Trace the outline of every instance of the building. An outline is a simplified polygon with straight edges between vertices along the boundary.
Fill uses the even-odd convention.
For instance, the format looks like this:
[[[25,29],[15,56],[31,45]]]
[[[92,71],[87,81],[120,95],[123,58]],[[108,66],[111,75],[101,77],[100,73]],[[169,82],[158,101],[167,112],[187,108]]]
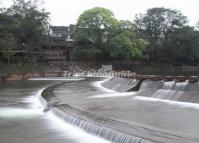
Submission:
[[[50,33],[49,37],[50,39],[48,43],[44,42],[41,46],[37,47],[37,50],[28,51],[25,46],[25,45],[20,46],[16,46],[18,47],[12,51],[13,55],[12,56],[13,62],[17,61],[23,63],[23,62],[27,62],[27,59],[31,61],[32,62],[36,63],[39,61],[44,61],[45,63],[52,64],[63,64],[67,63],[70,59],[71,51],[74,47],[74,41],[72,37],[72,34],[75,28],[75,25],[70,24],[72,25],[66,26],[51,26],[50,29]],[[4,37],[7,33],[7,28],[13,20],[13,16],[8,16],[0,15],[0,38]],[[4,52],[0,47],[0,62],[6,60],[3,56],[3,52]]]
[[[50,29],[50,36],[51,42],[47,44],[41,46],[41,54],[46,63],[51,64],[63,64],[68,63],[66,62],[70,60],[70,53],[71,51],[74,47],[74,41],[72,37],[72,34],[74,30],[75,26],[76,25],[71,25],[67,26],[51,26]]]

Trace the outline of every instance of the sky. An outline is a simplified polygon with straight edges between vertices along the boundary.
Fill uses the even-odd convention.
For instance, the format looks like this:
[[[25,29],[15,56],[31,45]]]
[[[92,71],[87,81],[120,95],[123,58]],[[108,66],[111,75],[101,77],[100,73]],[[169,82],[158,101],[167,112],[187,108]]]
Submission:
[[[176,9],[181,11],[184,15],[188,17],[189,21],[189,25],[194,26],[196,25],[197,21],[199,21],[199,0],[43,0],[44,2],[43,6],[47,11],[51,13],[50,18],[51,25],[64,26],[66,26],[70,24],[74,24],[76,23],[79,16],[82,12],[88,9],[90,9],[94,7],[102,7],[110,9],[115,15],[116,18],[120,20],[128,20],[133,21],[136,13],[145,13],[148,8],[158,7],[162,7]],[[2,5],[6,7],[10,5],[10,1],[12,0],[0,0],[2,4]]]

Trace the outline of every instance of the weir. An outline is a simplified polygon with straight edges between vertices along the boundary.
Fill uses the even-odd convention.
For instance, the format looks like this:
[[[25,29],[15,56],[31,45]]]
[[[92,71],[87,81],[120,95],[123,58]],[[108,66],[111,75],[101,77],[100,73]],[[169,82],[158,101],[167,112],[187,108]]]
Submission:
[[[103,86],[109,89],[119,92],[125,92],[129,91],[139,83],[139,81],[134,79],[123,78],[119,77],[115,77],[111,78],[111,79],[107,81],[102,83],[102,87]]]
[[[95,93],[92,88],[85,89],[85,93],[82,93],[82,87],[90,85],[95,81],[88,79],[85,83],[84,81],[73,83],[67,83],[63,85],[58,85],[59,87],[55,85],[51,88],[42,92],[44,93],[48,93],[44,96],[55,96],[52,94],[56,94],[58,89],[59,89],[61,96],[56,96],[61,102],[57,104],[56,102],[54,106],[50,106],[50,111],[67,123],[75,126],[85,131],[90,134],[94,135],[107,140],[111,142],[120,143],[157,143],[161,142],[168,143],[166,142],[185,143],[197,143],[193,137],[193,139],[188,136],[181,135],[176,132],[171,132],[163,130],[156,129],[140,124],[137,125],[130,122],[125,122],[125,120],[128,121],[131,116],[137,120],[136,114],[134,112],[134,110],[142,112],[142,116],[138,115],[138,119],[143,116],[143,120],[145,116],[143,113],[148,114],[148,112],[143,112],[143,110],[141,107],[146,104],[139,104],[140,111],[135,109],[139,107],[135,107],[137,101],[141,102],[140,93],[144,92],[145,93],[152,90],[158,95],[164,94],[168,97],[166,93],[170,92],[169,94],[176,94],[175,92],[187,91],[187,87],[192,88],[188,82],[184,82],[154,81],[149,81],[145,80],[141,82],[140,89],[135,95],[131,96],[125,96],[125,92],[123,92],[120,98],[114,98],[116,97],[108,98],[99,98],[99,102],[95,97],[98,97],[97,92],[95,96],[91,93]],[[119,78],[114,77],[101,84],[105,87],[109,87],[111,89],[117,89],[122,84],[126,84],[132,88],[132,86],[136,80],[132,79],[117,77]],[[42,97],[41,101],[44,107],[48,106],[48,103]],[[72,96],[74,97],[66,95],[71,92],[71,91],[82,94],[83,95],[75,94]],[[76,104],[72,98],[77,98],[76,102],[81,104]],[[133,96],[135,97],[136,102],[132,103]],[[115,117],[113,121],[112,118],[109,118],[109,114],[114,117]],[[158,111],[158,115],[159,113],[161,118],[162,111]],[[105,96],[111,96],[111,91]],[[128,115],[124,114],[124,112],[131,113]],[[65,88],[69,88],[69,90],[61,90]],[[124,122],[117,122],[121,120],[119,119],[124,120]],[[76,88],[76,86],[78,87],[76,91],[72,91]],[[152,97],[155,98],[165,98],[163,97]],[[147,111],[149,105],[146,105]],[[152,121],[149,117],[149,123]],[[88,89],[88,96],[86,95],[87,91]],[[70,107],[67,102],[72,105]],[[57,90],[54,91],[54,86]],[[166,109],[170,111],[169,107]],[[120,94],[117,92],[112,92],[115,93]],[[99,97],[103,95],[103,94],[99,95]],[[83,108],[86,107],[86,111]],[[90,114],[95,112],[96,114]],[[91,107],[91,102],[93,104]],[[156,109],[156,113],[158,109],[160,108]],[[89,109],[91,109],[91,113],[90,112]],[[189,142],[190,138],[192,140]],[[66,97],[65,99],[64,92]],[[173,97],[170,99],[173,100]],[[170,128],[170,125],[167,127]],[[168,102],[163,103],[164,104]],[[147,115],[146,118],[147,121]]]
[[[165,80],[156,80],[157,79],[155,76],[155,80],[150,79],[144,79],[147,77],[143,76],[142,79],[139,75],[140,79],[140,80],[132,78],[114,77],[100,84],[104,87],[117,92],[122,92],[137,91],[136,96],[142,96],[160,99],[172,100],[182,102],[184,102],[199,103],[199,97],[197,92],[199,92],[199,84],[198,82],[192,83],[192,79],[191,81],[185,80],[185,77],[178,76],[174,81],[172,76],[167,76],[166,75]]]
[[[112,142],[113,143],[154,143],[138,137],[131,136],[127,134],[122,133],[110,128],[108,128],[102,125],[98,125],[89,121],[87,121],[79,117],[75,117],[69,114],[68,114],[56,109],[54,109],[54,113],[68,123],[69,123],[82,129],[88,133],[95,135]]]
[[[51,94],[53,94],[53,88],[60,85],[62,83],[58,83],[56,84],[51,86],[47,88],[42,90],[42,93],[40,97],[39,95],[39,99],[41,103],[44,107],[45,108],[44,110],[48,112],[49,111],[53,112],[53,113],[64,121],[81,129],[90,134],[100,137],[113,143],[154,143],[154,142],[134,136],[123,133],[111,128],[105,126],[105,125],[95,122],[87,120],[84,119],[84,118],[72,115],[71,116],[69,111],[69,113],[63,111],[56,107],[59,107],[59,105],[50,105],[50,109],[49,106],[49,104],[42,96],[48,96]],[[74,108],[67,105],[64,105],[69,107],[67,108]],[[76,109],[71,110],[74,112],[79,112],[74,110],[76,110]]]

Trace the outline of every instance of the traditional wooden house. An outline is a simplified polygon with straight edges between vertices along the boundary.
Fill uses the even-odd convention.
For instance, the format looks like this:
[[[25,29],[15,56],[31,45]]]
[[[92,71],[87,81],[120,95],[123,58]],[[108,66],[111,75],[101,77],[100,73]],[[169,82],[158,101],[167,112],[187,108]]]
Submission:
[[[43,58],[46,62],[46,63],[51,64],[63,64],[67,63],[70,59],[70,53],[71,51],[74,47],[74,41],[72,37],[72,32],[74,31],[75,25],[70,25],[68,26],[51,26],[50,29],[50,34],[51,42],[47,44],[41,46],[41,54]]]

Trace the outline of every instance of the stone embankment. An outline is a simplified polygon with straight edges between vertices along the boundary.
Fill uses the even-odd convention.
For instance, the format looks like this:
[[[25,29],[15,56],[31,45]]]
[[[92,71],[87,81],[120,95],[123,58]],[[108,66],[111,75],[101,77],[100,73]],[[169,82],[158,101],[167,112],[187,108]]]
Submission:
[[[33,78],[50,77],[69,77],[73,76],[92,77],[118,77],[131,79],[141,81],[139,80],[144,80],[146,79],[154,81],[162,80],[167,81],[174,81],[179,82],[188,81],[192,83],[195,83],[199,81],[199,77],[197,76],[169,76],[151,75],[138,75],[133,72],[127,71],[109,71],[105,72],[101,71],[80,71],[76,72],[72,71],[64,71],[60,72],[50,72],[32,73],[16,73],[8,74],[4,76],[0,76],[0,83],[2,83],[8,81],[21,80],[25,80],[29,78]]]
[[[8,74],[4,76],[0,76],[0,83],[2,83],[8,81],[24,80],[31,78],[35,78],[46,77],[64,77],[64,74],[66,73],[62,72],[43,72],[39,73],[14,73]]]

